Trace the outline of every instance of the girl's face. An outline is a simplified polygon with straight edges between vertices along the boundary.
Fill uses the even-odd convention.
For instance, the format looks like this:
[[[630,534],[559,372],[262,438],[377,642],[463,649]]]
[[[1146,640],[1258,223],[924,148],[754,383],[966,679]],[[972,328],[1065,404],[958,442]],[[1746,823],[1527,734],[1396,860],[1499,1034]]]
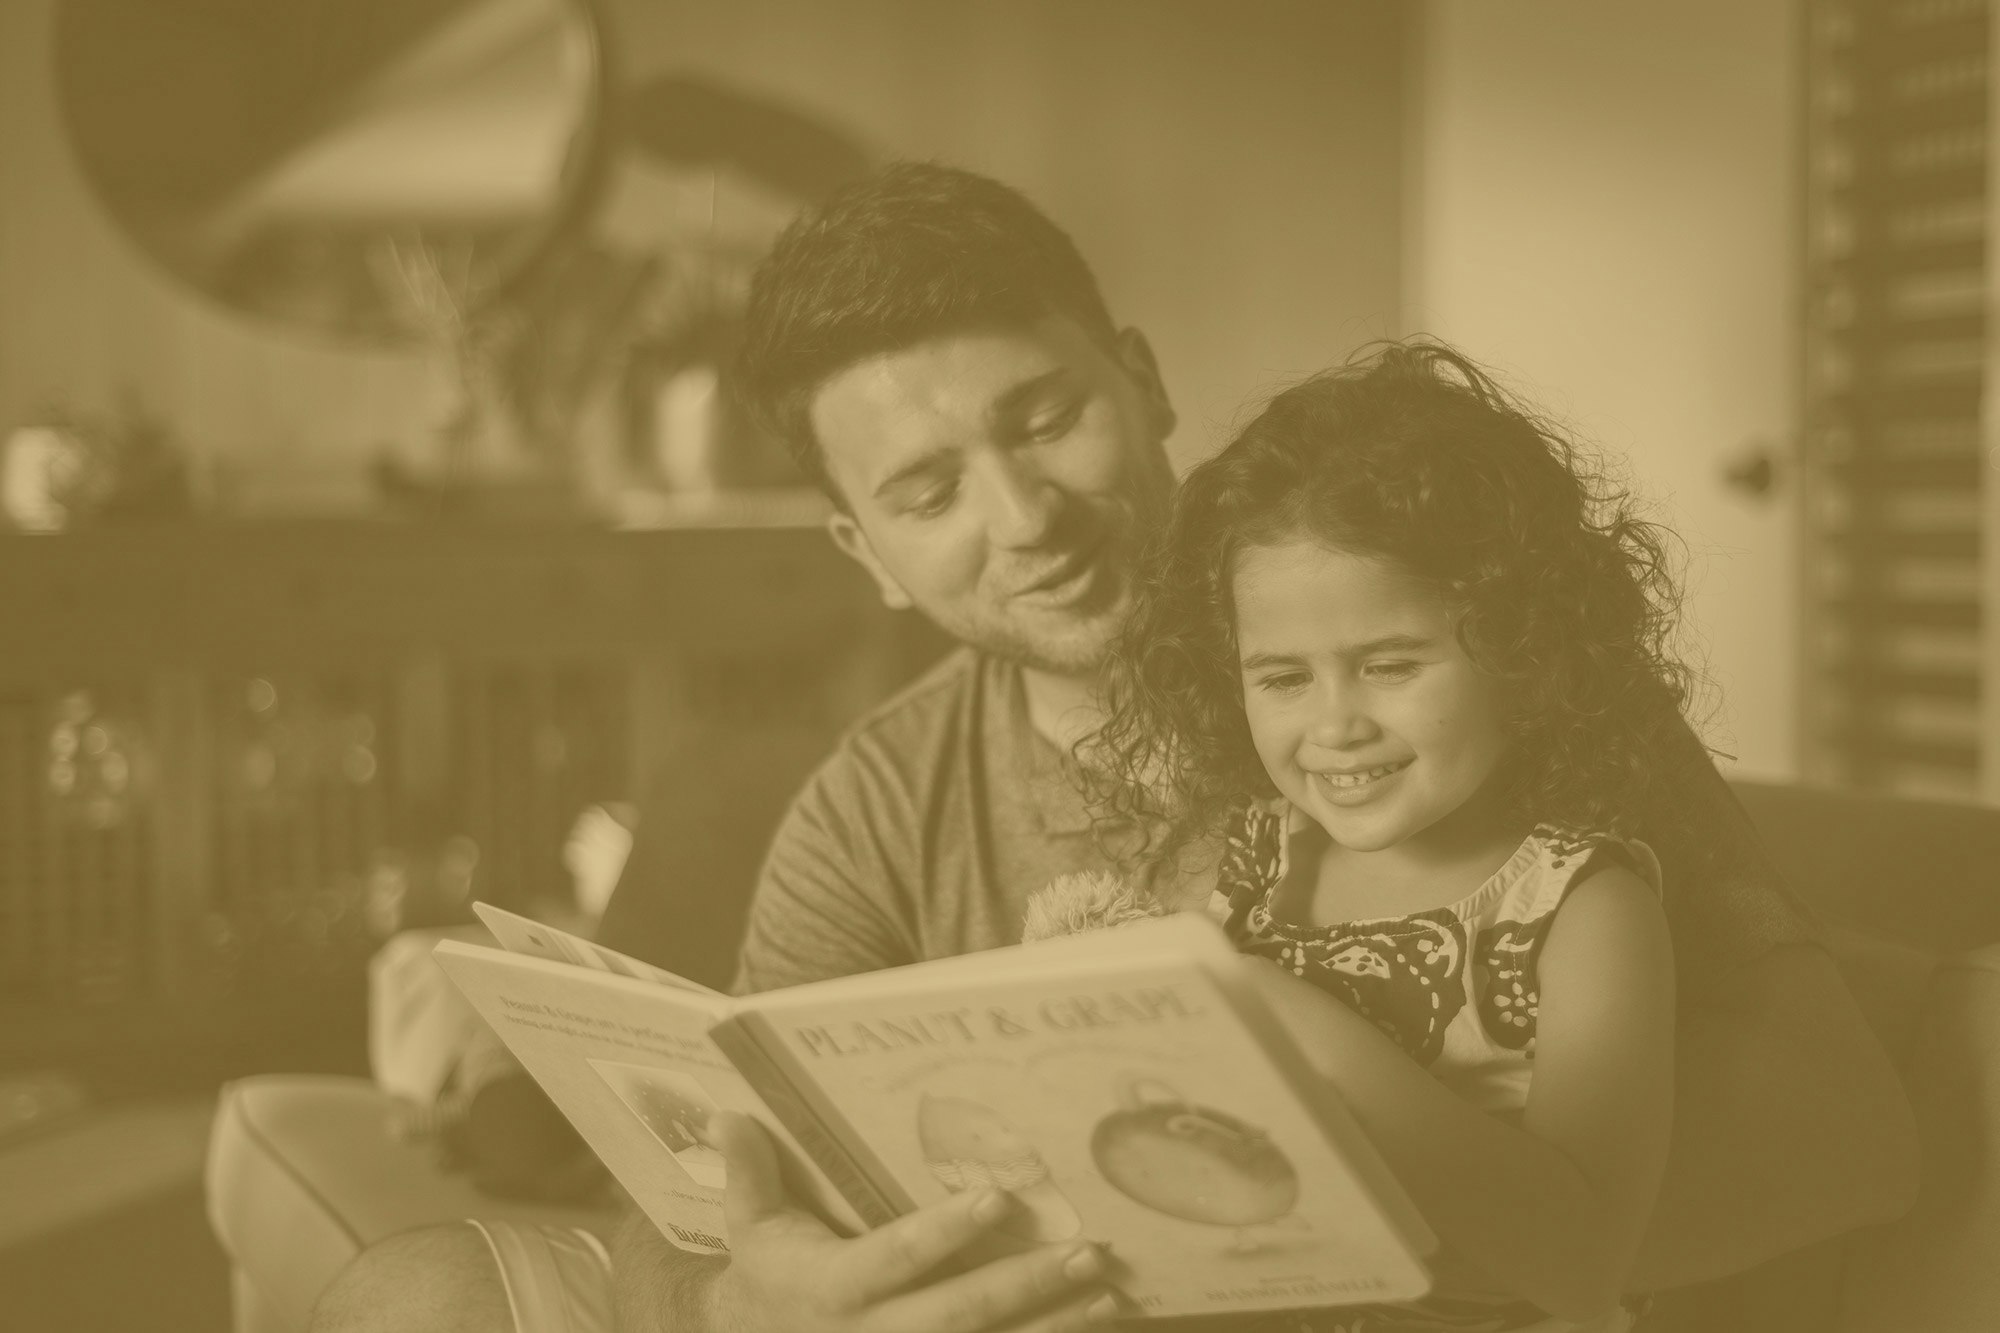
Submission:
[[[1315,819],[1335,842],[1353,851],[1378,851],[1410,840],[1447,838],[1454,821],[1495,771],[1505,750],[1501,687],[1468,659],[1455,637],[1450,612],[1436,589],[1384,558],[1335,551],[1308,537],[1276,545],[1247,547],[1235,561],[1233,590],[1244,703],[1252,738],[1263,765],[1281,793]]]

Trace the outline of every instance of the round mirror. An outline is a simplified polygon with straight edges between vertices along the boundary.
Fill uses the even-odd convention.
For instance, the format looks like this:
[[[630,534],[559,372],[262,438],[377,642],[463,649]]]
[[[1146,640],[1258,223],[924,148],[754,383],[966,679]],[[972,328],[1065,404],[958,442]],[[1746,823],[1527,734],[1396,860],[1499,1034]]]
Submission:
[[[604,81],[598,28],[584,0],[64,0],[55,34],[59,97],[74,151],[104,206],[141,248],[174,273],[229,306],[352,341],[400,340],[479,313],[525,277],[579,207],[602,144]]]

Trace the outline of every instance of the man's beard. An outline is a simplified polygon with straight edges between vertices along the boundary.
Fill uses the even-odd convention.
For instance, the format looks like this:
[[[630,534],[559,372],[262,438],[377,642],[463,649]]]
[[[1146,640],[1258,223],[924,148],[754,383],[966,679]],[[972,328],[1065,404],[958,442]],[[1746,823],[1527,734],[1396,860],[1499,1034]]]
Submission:
[[[1095,675],[1102,667],[1130,611],[1129,585],[1122,585],[1107,607],[1066,622],[1066,633],[1041,633],[1003,617],[948,616],[920,606],[945,633],[981,652],[1031,670],[1066,676]]]
[[[1040,619],[1057,627],[1037,633],[1034,616],[1025,623],[1006,614],[1011,597],[988,609],[984,604],[967,613],[948,612],[919,602],[917,607],[947,634],[979,651],[1030,670],[1071,677],[1097,676],[1131,613],[1138,583],[1141,542],[1148,521],[1164,517],[1166,490],[1147,491],[1136,500],[1091,520],[1104,525],[1096,540],[1097,577],[1103,585],[1088,598],[1103,605],[1069,615],[1049,614]],[[1092,532],[1071,530],[1068,540],[1079,545],[1091,539]]]

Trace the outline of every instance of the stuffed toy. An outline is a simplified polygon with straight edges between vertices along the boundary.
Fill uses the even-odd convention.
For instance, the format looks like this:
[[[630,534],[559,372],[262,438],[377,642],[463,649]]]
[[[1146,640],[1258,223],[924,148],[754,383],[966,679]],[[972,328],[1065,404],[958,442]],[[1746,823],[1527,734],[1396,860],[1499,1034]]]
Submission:
[[[1173,914],[1174,908],[1151,893],[1107,872],[1081,872],[1058,876],[1030,898],[1025,909],[1023,939],[1026,943]]]

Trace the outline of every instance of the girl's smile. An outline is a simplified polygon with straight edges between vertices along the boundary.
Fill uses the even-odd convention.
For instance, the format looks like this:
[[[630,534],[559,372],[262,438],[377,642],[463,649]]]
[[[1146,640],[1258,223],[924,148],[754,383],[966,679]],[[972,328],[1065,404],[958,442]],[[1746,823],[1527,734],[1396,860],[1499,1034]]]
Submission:
[[[1406,770],[1413,761],[1405,760],[1370,768],[1357,770],[1333,770],[1311,774],[1313,781],[1320,786],[1327,799],[1339,805],[1358,805],[1374,799],[1383,792],[1389,779]]]

